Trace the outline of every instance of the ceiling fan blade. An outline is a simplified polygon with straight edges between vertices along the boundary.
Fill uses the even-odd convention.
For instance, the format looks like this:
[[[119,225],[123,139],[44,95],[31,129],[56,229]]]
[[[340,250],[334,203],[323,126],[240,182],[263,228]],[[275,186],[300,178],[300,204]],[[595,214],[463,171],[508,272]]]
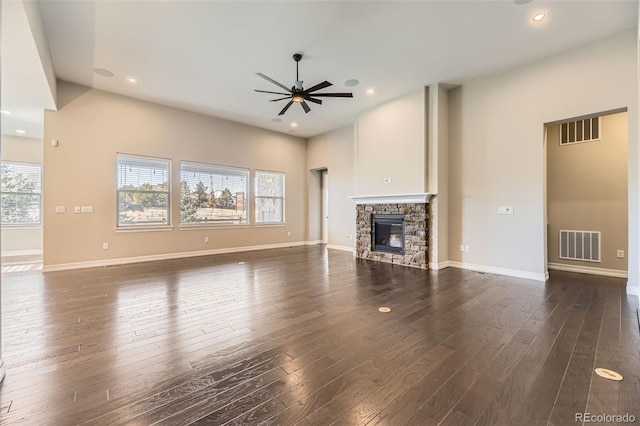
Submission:
[[[302,108],[304,109],[305,113],[307,113],[311,110],[307,103],[303,100],[301,103]]]
[[[304,91],[306,93],[308,93],[325,88],[333,85],[329,82],[328,81],[324,81],[324,82],[318,84]]]
[[[304,99],[311,102],[322,105],[322,100],[317,99],[307,96],[305,96]]]
[[[290,100],[280,112],[278,115],[283,115],[289,108],[293,103],[293,100]]]
[[[262,93],[274,94],[285,95],[289,95],[289,93],[276,92],[254,89],[254,91]]]
[[[325,93],[323,94],[313,94],[314,97],[345,97],[352,98],[354,94],[350,93]]]
[[[276,99],[269,100],[272,102],[279,101],[287,99],[291,99],[291,96],[289,96],[285,97]]]
[[[291,93],[291,90],[282,84],[261,73],[257,73],[255,74],[274,84],[280,87],[285,90],[289,93]]]

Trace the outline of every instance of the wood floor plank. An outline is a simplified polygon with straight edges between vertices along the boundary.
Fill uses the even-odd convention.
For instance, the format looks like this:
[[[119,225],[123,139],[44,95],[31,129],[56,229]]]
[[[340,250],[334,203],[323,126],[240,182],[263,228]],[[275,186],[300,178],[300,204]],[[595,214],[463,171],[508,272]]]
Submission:
[[[541,310],[535,311],[542,314],[539,318],[547,318],[546,322],[525,323],[525,327],[529,326],[537,332],[530,344],[515,368],[500,387],[494,398],[485,411],[477,420],[477,425],[509,424],[520,408],[523,401],[544,362],[549,351],[571,311],[570,307],[580,295],[578,291],[571,291],[557,297],[548,305]],[[564,301],[566,305],[562,304],[558,309],[558,304]],[[553,294],[545,302],[551,301]]]
[[[578,337],[579,332],[582,327],[591,299],[590,294],[582,294],[575,302],[568,317],[549,352],[546,357],[536,378],[528,391],[521,408],[516,415],[514,424],[523,426],[535,424],[541,424],[547,422],[553,409]]]
[[[640,336],[637,321],[637,299],[625,294],[624,280],[554,271],[548,283],[450,268],[435,272],[355,259],[349,254],[318,246],[221,255],[44,274],[36,270],[3,274],[3,357],[9,369],[0,390],[0,424],[171,425],[207,424],[400,425],[566,424],[573,410],[610,414],[629,413],[639,417]],[[620,383],[606,382],[592,373],[594,365],[618,369],[626,378]],[[378,306],[391,306],[391,314],[378,313]]]
[[[559,426],[574,422],[576,413],[585,413],[591,380],[593,375],[595,355],[594,349],[597,345],[604,308],[604,300],[596,293],[593,297],[583,325],[572,353],[570,362],[564,377],[550,417],[549,424]]]

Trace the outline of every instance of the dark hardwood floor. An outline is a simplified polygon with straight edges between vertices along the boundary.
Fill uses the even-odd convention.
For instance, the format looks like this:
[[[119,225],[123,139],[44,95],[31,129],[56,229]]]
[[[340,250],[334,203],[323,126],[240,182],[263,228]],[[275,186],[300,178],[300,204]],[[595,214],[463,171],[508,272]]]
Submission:
[[[626,296],[623,280],[554,271],[547,283],[448,268],[437,273],[354,259],[351,254],[314,246],[44,274],[35,271],[2,276],[4,357],[9,369],[0,390],[0,425],[231,424],[324,425],[573,425],[578,413],[640,416],[640,336],[636,314],[638,298]],[[607,367],[623,374],[623,382],[611,382],[594,374],[594,367]],[[377,312],[380,305],[392,307],[390,314]]]

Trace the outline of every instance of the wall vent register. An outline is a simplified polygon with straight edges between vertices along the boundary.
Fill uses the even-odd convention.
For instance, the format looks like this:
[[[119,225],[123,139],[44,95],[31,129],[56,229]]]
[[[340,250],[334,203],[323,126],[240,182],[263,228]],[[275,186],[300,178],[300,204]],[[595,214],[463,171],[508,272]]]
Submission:
[[[600,255],[601,233],[597,231],[585,231],[559,230],[559,238],[560,244],[559,251],[559,258],[564,259],[597,262],[601,261]]]
[[[594,117],[594,118],[572,121],[573,122],[564,123],[559,126],[560,130],[560,135],[559,140],[561,146],[584,142],[594,141],[600,139],[600,117]]]

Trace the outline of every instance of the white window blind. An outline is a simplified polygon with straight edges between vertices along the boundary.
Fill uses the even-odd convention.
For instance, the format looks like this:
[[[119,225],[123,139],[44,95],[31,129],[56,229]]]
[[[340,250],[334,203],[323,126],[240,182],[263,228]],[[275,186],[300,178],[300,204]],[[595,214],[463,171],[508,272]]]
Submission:
[[[41,219],[42,201],[41,195],[42,189],[42,166],[38,164],[16,163],[2,162],[0,175],[1,185],[0,197],[1,213],[1,221],[2,225],[11,226],[40,226],[42,223]]]
[[[256,223],[284,223],[285,219],[285,177],[284,173],[278,172],[256,171],[255,178],[255,184],[256,188],[255,193],[255,217]]]
[[[188,225],[223,225],[244,224],[248,223],[248,191],[249,171],[246,169],[209,164],[190,162],[181,162],[181,224]]]
[[[170,224],[170,160],[156,158],[117,154],[117,166],[118,182],[117,186],[118,202],[118,216],[117,227],[138,226],[157,226]]]

